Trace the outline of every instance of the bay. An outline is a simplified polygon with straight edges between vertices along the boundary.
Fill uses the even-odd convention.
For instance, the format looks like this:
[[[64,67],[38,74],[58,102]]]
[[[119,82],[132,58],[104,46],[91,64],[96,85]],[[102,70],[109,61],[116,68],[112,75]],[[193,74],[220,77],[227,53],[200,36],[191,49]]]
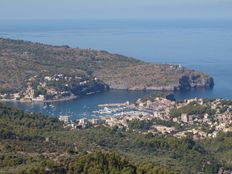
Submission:
[[[0,21],[0,37],[15,39],[19,39],[56,45],[68,45],[72,47],[87,48],[91,48],[101,50],[105,50],[144,60],[144,61],[158,63],[169,63],[180,64],[192,69],[200,70],[213,76],[215,81],[215,86],[213,90],[199,90],[188,92],[175,94],[178,99],[182,99],[198,97],[209,98],[221,98],[232,99],[232,39],[232,21],[226,20],[209,20],[205,21],[193,20],[113,20],[102,21],[88,20],[59,20],[41,21],[37,20],[35,21]],[[105,103],[133,101],[142,96],[144,92],[134,91],[132,92],[111,90],[107,93],[84,97],[75,101],[64,102],[55,104],[55,108],[43,109],[43,104],[36,104],[32,105],[15,103],[13,105],[23,109],[55,115],[62,113],[72,113],[73,117],[81,117],[86,114],[87,115],[91,112],[96,109],[98,104]]]

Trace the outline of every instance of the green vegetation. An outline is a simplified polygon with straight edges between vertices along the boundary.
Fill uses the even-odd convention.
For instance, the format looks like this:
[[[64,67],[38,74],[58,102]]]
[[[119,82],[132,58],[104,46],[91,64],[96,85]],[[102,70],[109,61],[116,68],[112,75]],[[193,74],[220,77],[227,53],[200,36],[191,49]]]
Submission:
[[[183,129],[181,125],[178,123],[170,121],[155,119],[153,120],[137,120],[129,121],[128,124],[129,129],[139,130],[142,131],[146,131],[150,129],[154,125],[161,125],[169,127],[175,127],[177,131],[178,130],[182,130]]]
[[[201,145],[205,147],[205,148],[210,154],[214,154],[215,157],[217,161],[218,161],[222,164],[224,164],[224,167],[228,169],[231,169],[232,167],[232,132],[226,133],[221,132],[219,136],[218,136],[214,139],[207,139],[201,142]]]
[[[177,109],[178,108],[175,108],[170,111],[170,115],[173,117],[177,117],[181,116],[182,112],[183,113],[191,115],[198,115],[202,116],[207,113],[207,114],[211,115],[215,114],[215,110],[211,109],[211,107],[207,105],[201,105],[197,103],[193,102],[189,103],[189,104]]]
[[[151,94],[145,96],[141,98],[141,101],[144,102],[149,100],[153,102],[157,97],[161,98],[165,98],[169,100],[174,101],[176,100],[174,94],[169,92],[161,91],[158,91],[154,92]]]
[[[20,110],[6,107],[0,104],[0,169],[0,173],[44,173],[45,169],[53,172],[62,173],[130,173],[134,174],[139,173],[148,173],[150,172],[159,174],[160,173],[169,174],[173,173],[163,167],[148,162],[140,163],[136,160],[128,160],[121,155],[102,151],[104,149],[118,152],[109,146],[113,146],[116,137],[123,137],[123,131],[116,129],[101,128],[95,129],[90,129],[78,131],[71,131],[63,129],[61,123],[56,118],[48,117],[38,114],[26,113]],[[103,136],[105,131],[112,135],[111,142],[104,144]],[[88,151],[92,151],[94,153],[85,153]],[[89,136],[97,138],[92,139]]]
[[[0,139],[33,139],[33,138],[37,139],[41,138],[39,136],[42,132],[47,131],[51,131],[55,129],[61,128],[61,124],[58,120],[57,118],[51,117],[47,117],[40,114],[36,114],[26,113],[20,110],[14,108],[10,108],[3,106],[0,102]]]
[[[39,173],[44,173],[45,170],[62,174],[69,173],[103,173],[110,174],[119,173],[138,174],[153,173],[158,174],[181,173],[197,174],[201,172],[207,174],[217,173],[219,166],[231,169],[232,165],[231,151],[232,147],[231,140],[231,133],[221,133],[217,138],[195,141],[190,137],[180,139],[170,136],[164,135],[143,134],[136,131],[126,131],[117,127],[111,128],[103,127],[74,130],[70,130],[64,129],[59,121],[55,118],[45,116],[38,114],[26,113],[17,109],[5,107],[1,103],[0,108],[0,173],[16,173],[20,174]],[[141,130],[146,129],[153,123],[148,121],[146,122],[134,122],[130,123],[131,127]],[[168,122],[162,121],[156,123],[169,126],[176,126]]]
[[[131,129],[135,129],[148,130],[150,129],[154,122],[155,121],[145,120],[140,121],[138,120],[135,120],[128,122],[128,127]]]
[[[49,161],[41,162],[39,167],[33,167],[25,169],[22,169],[16,173],[19,174],[42,173],[46,171],[59,173],[64,174],[68,173],[69,174],[120,174],[141,174],[145,173],[160,174],[175,174],[175,172],[172,172],[160,166],[155,165],[151,163],[141,163],[139,164],[131,162],[123,156],[113,153],[105,152],[101,151],[97,151],[93,153],[81,153],[76,158],[72,157],[64,160],[62,167],[57,163]]]

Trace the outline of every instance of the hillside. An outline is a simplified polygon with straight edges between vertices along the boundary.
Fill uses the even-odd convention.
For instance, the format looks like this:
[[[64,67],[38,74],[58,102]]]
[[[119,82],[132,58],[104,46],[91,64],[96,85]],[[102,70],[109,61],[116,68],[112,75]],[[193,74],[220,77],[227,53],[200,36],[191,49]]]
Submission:
[[[106,173],[104,174],[110,173],[114,174],[118,173],[137,174],[147,173],[166,174],[175,174],[175,172],[170,170],[166,167],[149,162],[139,162],[125,156],[116,152],[110,152],[102,148],[96,147],[96,143],[88,142],[82,143],[78,137],[83,138],[82,134],[79,135],[75,134],[79,132],[66,130],[62,128],[62,123],[56,118],[49,117],[39,114],[27,113],[17,109],[4,106],[0,102],[0,173],[5,174],[18,173],[16,174],[53,173],[61,174],[72,173],[94,173],[99,174]],[[96,133],[100,131],[102,130],[96,130]],[[86,147],[82,146],[85,144]]]
[[[109,88],[122,89],[141,89],[170,90],[189,90],[193,88],[209,88],[214,86],[213,79],[204,73],[193,71],[177,65],[150,64],[131,58],[120,55],[109,53],[105,51],[99,51],[88,49],[69,48],[68,46],[54,46],[17,40],[4,39],[0,39],[0,67],[1,71],[0,76],[0,97],[5,99],[40,100],[58,100],[62,98],[71,98],[92,93],[105,91]]]
[[[231,146],[231,141],[232,137],[231,133],[221,133],[214,139],[194,140],[191,136],[184,138],[178,138],[167,135],[158,135],[146,134],[114,127],[99,127],[82,129],[76,130],[64,129],[61,122],[58,119],[44,116],[39,114],[28,113],[12,108],[6,107],[0,104],[0,173],[4,174],[19,173],[17,174],[42,173],[55,173],[59,174],[74,173],[103,173],[113,173],[144,174],[148,173],[161,174],[177,173],[184,174],[188,173],[193,174],[199,173],[210,174],[216,173],[224,167],[228,173],[232,169]]]

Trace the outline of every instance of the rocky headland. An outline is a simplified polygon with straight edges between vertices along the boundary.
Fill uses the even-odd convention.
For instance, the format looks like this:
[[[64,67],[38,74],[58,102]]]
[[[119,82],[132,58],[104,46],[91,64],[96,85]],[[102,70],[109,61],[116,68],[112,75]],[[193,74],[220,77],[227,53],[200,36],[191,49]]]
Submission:
[[[141,90],[190,90],[194,88],[212,88],[214,84],[213,78],[204,73],[188,69],[180,65],[146,63],[146,62],[116,54],[112,54],[105,51],[99,51],[88,49],[71,48],[67,46],[55,46],[18,40],[4,39],[0,39],[0,99],[6,99],[24,101],[53,101],[93,94],[99,92],[103,92],[111,88],[116,89]]]

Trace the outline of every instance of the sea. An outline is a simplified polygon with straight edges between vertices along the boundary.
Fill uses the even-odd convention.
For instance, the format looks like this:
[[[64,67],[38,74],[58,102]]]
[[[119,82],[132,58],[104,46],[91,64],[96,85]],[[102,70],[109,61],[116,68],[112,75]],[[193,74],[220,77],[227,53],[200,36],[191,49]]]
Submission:
[[[136,20],[127,20],[122,20],[16,20],[0,21],[0,37],[5,38],[17,39],[50,44],[55,45],[68,45],[74,48],[90,48],[98,50],[104,50],[140,59],[147,62],[169,64],[179,64],[191,69],[202,71],[212,76],[215,82],[215,87],[210,90],[197,90],[189,92],[176,92],[175,96],[177,100],[199,97],[204,98],[217,98],[232,99],[232,20]],[[59,116],[60,115],[69,115],[73,118],[90,117],[94,116],[93,111],[98,110],[98,105],[106,103],[118,103],[127,101],[132,102],[145,95],[148,95],[152,91],[137,91],[115,90],[110,90],[109,92],[83,97],[76,100],[47,104],[39,103],[30,104],[26,103],[11,102],[6,104],[13,106],[32,112],[40,112],[49,115]]]

